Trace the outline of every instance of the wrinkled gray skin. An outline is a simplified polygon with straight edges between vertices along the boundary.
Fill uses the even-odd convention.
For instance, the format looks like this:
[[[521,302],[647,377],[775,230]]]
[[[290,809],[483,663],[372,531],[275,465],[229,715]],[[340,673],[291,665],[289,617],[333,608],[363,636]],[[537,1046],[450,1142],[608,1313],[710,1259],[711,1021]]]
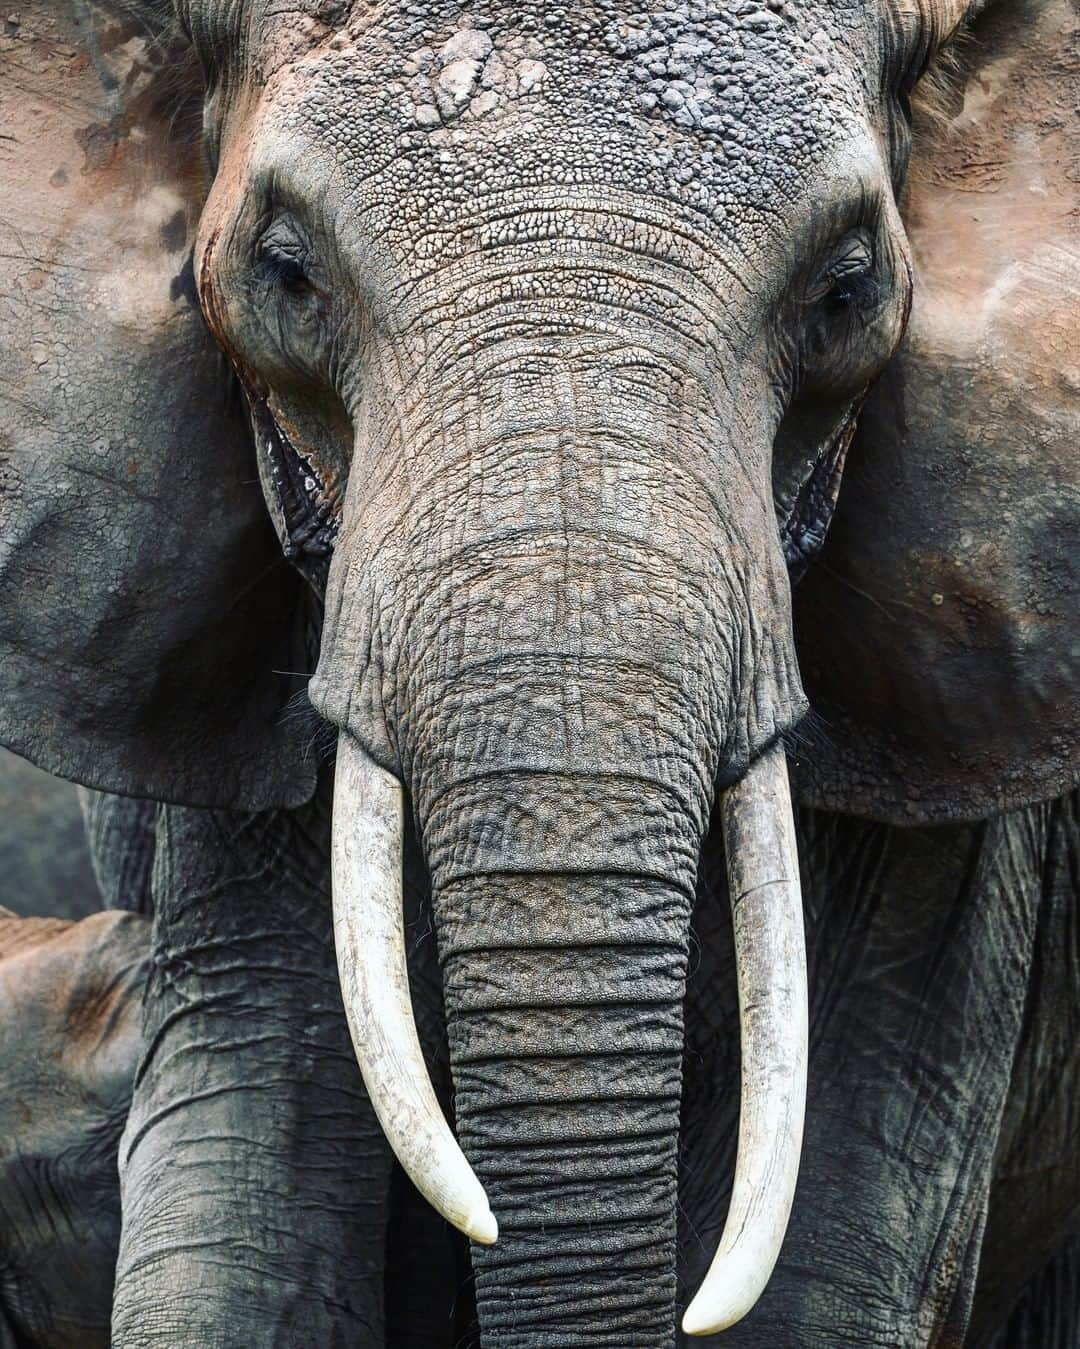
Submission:
[[[1075,796],[971,825],[905,829],[804,809],[798,816],[810,976],[811,1048],[806,1136],[797,1199],[778,1270],[757,1309],[719,1342],[756,1345],[1071,1345],[1079,1331],[1074,1269],[1080,1186],[1074,1138],[1079,1086],[1075,1043],[1080,1011],[1080,958],[1076,930],[1076,867],[1080,846],[1080,803]],[[697,909],[700,963],[690,981],[684,1114],[683,1233],[691,1272],[720,1229],[723,1207],[709,1187],[732,1166],[734,1041],[720,1030],[734,1014],[727,983],[732,973],[718,929],[727,925],[721,904]],[[1056,1260],[1056,1270],[1025,1292],[1025,1285]],[[709,1097],[728,1103],[718,1116],[707,1108]]]
[[[190,32],[220,81],[212,112],[219,162],[195,254],[204,312],[268,414],[317,465],[312,477],[340,508],[312,706],[405,780],[431,881],[459,1137],[500,1218],[499,1245],[472,1251],[481,1335],[498,1346],[670,1344],[676,1305],[676,1203],[684,996],[695,878],[715,791],[803,714],[776,511],[785,520],[807,469],[798,444],[771,450],[787,405],[808,398],[804,434],[827,446],[900,334],[908,293],[904,247],[877,133],[900,149],[901,128],[867,117],[860,82],[882,62],[878,17],[830,10],[654,19],[627,26],[614,4],[559,14],[492,5],[472,28],[457,10],[358,9],[340,34],[316,25],[297,51],[294,21],[251,6],[244,55],[230,47],[226,9],[202,2],[185,11]],[[146,1344],[149,1286],[140,1205],[161,1192],[153,1158],[121,1156],[129,1230],[121,1252],[115,1325],[122,1344]],[[701,126],[646,94],[655,24],[671,55],[721,72]],[[842,269],[865,276],[873,252],[873,298],[837,299]],[[175,1129],[155,1131],[161,1157],[176,1153]],[[137,1101],[131,1135],[158,1103]],[[374,1313],[358,1307],[351,1333],[365,1332]],[[432,132],[430,100],[452,125]],[[544,117],[526,93],[542,81]],[[738,155],[723,127],[738,116]]]
[[[614,5],[548,14],[493,4],[471,28],[457,7],[357,9],[339,32],[317,15],[299,40],[296,14],[208,2],[186,6],[183,19],[216,83],[209,114],[218,163],[194,261],[204,313],[248,385],[262,439],[277,425],[313,462],[309,492],[340,509],[311,705],[405,780],[431,881],[459,1137],[500,1218],[499,1245],[472,1253],[481,1336],[500,1346],[658,1346],[672,1342],[676,1304],[676,1203],[684,996],[695,880],[715,790],[803,715],[781,541],[811,460],[841,433],[855,400],[900,337],[909,279],[889,174],[905,133],[891,104],[867,112],[862,83],[897,79],[914,53],[883,45],[880,15],[815,8],[624,22]],[[146,1346],[182,1327],[201,1341],[303,1335],[318,1343],[378,1334],[376,1290],[360,1278],[384,1247],[375,1217],[390,1169],[356,1087],[342,1100],[347,1054],[320,891],[302,906],[294,891],[311,873],[295,859],[287,891],[242,867],[231,885],[207,848],[203,816],[170,815],[159,887],[152,1043],[120,1157],[125,1219],[113,1323],[119,1344]],[[249,1158],[235,1140],[256,1107],[269,1190],[294,1194],[287,1252],[223,1276],[216,1243],[254,1240],[267,1216],[235,1201]],[[719,71],[701,126],[646,95],[655,24],[671,55]],[[301,546],[294,502],[268,482],[283,534],[318,583],[318,560]],[[322,1145],[366,1177],[360,1194],[329,1165]],[[777,435],[786,408],[807,401],[794,444]],[[253,828],[284,849],[280,828],[213,824],[230,842]],[[221,1088],[241,1080],[260,1083],[258,1108]],[[290,964],[253,985],[251,971],[276,960],[284,937]],[[427,100],[445,100],[451,129],[432,131]],[[305,848],[315,831],[301,814],[287,828]],[[175,1225],[151,1224],[166,1195]],[[527,93],[543,83],[543,118]]]
[[[720,1233],[736,1111],[734,988],[710,820],[715,795],[805,712],[790,620],[789,576],[829,514],[807,479],[842,440],[861,396],[899,341],[910,293],[907,247],[893,196],[907,157],[900,93],[932,43],[927,22],[860,5],[646,7],[630,24],[616,5],[324,6],[188,0],[181,16],[209,80],[204,122],[215,174],[192,271],[209,325],[241,376],[251,404],[267,500],[288,554],[326,600],[320,641],[307,617],[311,706],[404,780],[419,844],[410,884],[429,893],[440,978],[416,983],[434,1057],[449,1064],[457,1132],[501,1222],[499,1244],[472,1252],[473,1283],[455,1267],[444,1231],[400,1184],[362,1088],[341,1014],[327,908],[328,781],[288,812],[163,807],[155,820],[154,923],[140,1065],[119,1158],[123,1215],[112,1332],[118,1347],[455,1343],[470,1292],[483,1342],[504,1349],[664,1349]],[[1073,807],[1057,802],[977,825],[909,832],[822,815],[802,819],[814,1007],[806,1157],[792,1229],[768,1292],[728,1344],[947,1344],[963,1337],[998,1141],[1013,1177],[1025,1170],[1029,1102],[1067,1082],[1024,1014],[1040,998],[1074,1010],[1076,963],[1062,894],[1077,858]],[[999,1127],[1014,1059],[1032,1087]],[[1067,1232],[1043,1213],[1030,1219],[1048,1258]],[[195,547],[178,613],[184,614],[206,550]],[[1007,1268],[1015,1296],[1043,1262]],[[241,799],[253,799],[258,756],[244,760]],[[100,761],[71,773],[101,783]],[[206,801],[186,782],[173,799]]]

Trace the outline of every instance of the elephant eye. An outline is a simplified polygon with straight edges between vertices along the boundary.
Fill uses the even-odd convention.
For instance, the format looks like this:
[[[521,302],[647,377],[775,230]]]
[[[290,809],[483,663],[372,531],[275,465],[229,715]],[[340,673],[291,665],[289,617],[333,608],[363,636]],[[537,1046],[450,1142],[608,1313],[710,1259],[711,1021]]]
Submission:
[[[292,242],[278,241],[269,234],[259,243],[256,260],[257,270],[261,280],[295,297],[302,297],[311,293],[314,287],[307,273],[300,247]]]
[[[893,346],[903,321],[902,292],[898,286],[889,237],[880,226],[857,226],[840,235],[818,259],[802,293],[802,306],[794,386],[801,396],[852,393],[865,386],[869,372],[878,370]]]
[[[830,259],[815,289],[818,293],[813,296],[827,311],[838,315],[854,309],[868,309],[880,298],[880,286],[875,272],[872,248],[869,240],[861,230],[848,236]]]
[[[880,286],[872,271],[866,268],[858,271],[846,272],[834,278],[824,300],[825,306],[834,311],[842,311],[851,308],[863,308],[871,306],[879,298]]]
[[[264,280],[279,287],[288,293],[296,295],[305,294],[311,290],[311,284],[299,259],[284,253],[264,251],[260,257],[261,266],[260,270]]]

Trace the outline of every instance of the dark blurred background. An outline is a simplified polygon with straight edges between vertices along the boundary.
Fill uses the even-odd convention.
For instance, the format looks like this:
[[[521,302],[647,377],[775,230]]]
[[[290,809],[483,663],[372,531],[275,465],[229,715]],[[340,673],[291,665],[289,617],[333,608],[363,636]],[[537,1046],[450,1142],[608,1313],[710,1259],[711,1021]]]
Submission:
[[[92,872],[82,815],[75,786],[43,772],[7,750],[0,750],[0,905],[19,914],[79,918],[102,907],[102,900]]]

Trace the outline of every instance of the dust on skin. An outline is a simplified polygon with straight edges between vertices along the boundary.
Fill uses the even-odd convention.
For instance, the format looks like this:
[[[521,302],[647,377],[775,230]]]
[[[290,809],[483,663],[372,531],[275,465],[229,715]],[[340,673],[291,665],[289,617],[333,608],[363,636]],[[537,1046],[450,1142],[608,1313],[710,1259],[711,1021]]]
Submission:
[[[961,354],[986,340],[990,359],[999,360],[1018,333],[1030,333],[1035,319],[1038,347],[1019,343],[1023,364],[1062,376],[1075,391],[1080,385],[1080,371],[1066,321],[1080,291],[1080,267],[1074,241],[1080,210],[1072,174],[1075,155],[1075,116],[1066,72],[1080,37],[1080,26],[1067,0],[1054,0],[1038,9],[1024,37],[956,79],[938,127],[924,126],[923,133],[935,135],[935,153],[916,157],[904,203],[917,263],[921,328],[934,343]],[[994,335],[1001,324],[1016,324],[1015,330]]]
[[[192,288],[183,284],[181,254],[188,249],[204,184],[184,141],[184,101],[170,79],[168,54],[152,47],[134,22],[104,19],[95,8],[95,23],[80,27],[49,6],[23,6],[17,22],[0,27],[0,160],[10,189],[27,194],[62,194],[64,201],[59,220],[54,199],[40,202],[41,232],[14,236],[0,215],[0,248],[34,260],[26,282],[32,290],[78,283],[97,287],[96,300],[136,332],[156,322],[167,322],[177,301],[192,303]],[[111,235],[114,266],[93,279],[81,261],[79,241],[87,229]],[[157,111],[163,98],[177,104],[174,144],[163,143]],[[39,168],[43,153],[54,165],[46,175]],[[43,375],[49,369],[34,357]]]
[[[915,284],[911,319],[902,349],[866,408],[823,566],[795,594],[801,616],[800,661],[811,696],[857,746],[864,735],[871,749],[833,767],[826,748],[800,771],[804,801],[849,809],[851,782],[863,773],[889,817],[943,818],[973,815],[1057,791],[1076,771],[1075,702],[1069,687],[1076,643],[1076,404],[1080,386],[1076,316],[1080,313],[1080,208],[1076,192],[1075,74],[1080,56],[1080,17],[1066,0],[990,8],[956,52],[955,67],[924,100],[916,100],[912,167],[902,204],[913,257]],[[833,623],[857,608],[860,643],[840,656],[815,635],[826,613]],[[879,534],[873,557],[858,542],[867,527]],[[931,735],[944,705],[950,709],[947,734]]]
[[[942,127],[922,126],[922,135],[934,134],[935,152],[917,156],[904,201],[916,267],[915,311],[910,340],[920,359],[956,361],[970,374],[966,390],[953,392],[970,400],[974,425],[975,403],[986,397],[992,413],[1024,405],[1028,414],[1015,424],[1012,458],[1020,478],[1036,481],[1051,468],[1063,494],[1077,490],[1071,439],[1062,433],[1080,388],[1076,327],[1080,298],[1080,253],[1076,252],[1080,212],[1074,179],[1076,144],[1073,79],[1080,38],[1080,19],[1066,0],[1034,6],[1021,34],[1010,33],[1007,49],[993,46],[993,29],[986,41],[987,58],[975,61],[956,81]],[[940,585],[918,585],[911,600],[947,608],[946,597],[996,592],[986,570],[1009,565],[999,534],[960,531],[949,553],[938,558]],[[1007,619],[1022,626],[1061,621],[1054,605],[1038,600]],[[1023,498],[1001,487],[999,513],[1007,534],[1023,514]],[[1005,431],[994,416],[991,442]]]

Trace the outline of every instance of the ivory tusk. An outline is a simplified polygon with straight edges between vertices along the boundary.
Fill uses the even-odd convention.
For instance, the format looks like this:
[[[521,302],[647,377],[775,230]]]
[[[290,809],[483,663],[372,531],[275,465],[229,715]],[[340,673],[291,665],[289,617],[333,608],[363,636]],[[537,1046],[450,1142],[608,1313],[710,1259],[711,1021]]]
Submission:
[[[730,1327],[748,1313],[763,1292],[776,1263],[788,1223],[798,1172],[804,1124],[808,1046],[807,977],[799,869],[784,749],[778,743],[756,761],[741,781],[722,794],[721,809],[733,921],[740,1015],[742,1081],[737,1160],[730,1207],[717,1252],[697,1294],[685,1312],[682,1325],[688,1335],[710,1335]]]
[[[339,974],[349,1029],[367,1091],[392,1150],[412,1181],[439,1213],[473,1240],[488,1246],[497,1240],[498,1228],[481,1185],[452,1134],[436,1098],[419,1043],[409,991],[403,921],[403,789],[397,780],[374,762],[351,736],[342,732],[338,743],[332,834],[333,919]]]

